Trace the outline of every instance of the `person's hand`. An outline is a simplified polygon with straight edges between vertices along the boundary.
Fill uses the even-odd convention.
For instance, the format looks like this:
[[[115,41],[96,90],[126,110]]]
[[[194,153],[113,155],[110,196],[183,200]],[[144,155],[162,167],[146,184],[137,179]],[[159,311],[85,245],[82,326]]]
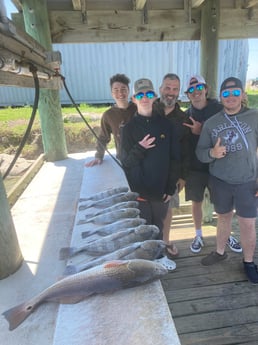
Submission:
[[[210,156],[213,158],[220,159],[226,156],[226,146],[222,146],[220,145],[221,143],[221,139],[219,136],[215,145],[210,151]]]
[[[178,193],[181,192],[185,185],[185,180],[184,180],[180,178],[179,179],[177,182],[177,187]]]
[[[163,197],[163,202],[166,203],[170,201],[172,196],[167,194],[164,194]]]
[[[104,160],[99,159],[95,158],[97,159],[92,160],[84,165],[87,167],[92,167],[96,165],[101,165],[103,161]]]
[[[150,137],[150,134],[149,134],[147,135],[140,141],[139,142],[140,145],[146,149],[149,149],[155,147],[155,144],[152,143],[155,141],[155,137]]]
[[[184,123],[182,124],[190,128],[192,133],[196,135],[200,135],[202,128],[202,124],[198,121],[195,120],[191,117],[188,118],[192,121],[192,124],[186,123]]]

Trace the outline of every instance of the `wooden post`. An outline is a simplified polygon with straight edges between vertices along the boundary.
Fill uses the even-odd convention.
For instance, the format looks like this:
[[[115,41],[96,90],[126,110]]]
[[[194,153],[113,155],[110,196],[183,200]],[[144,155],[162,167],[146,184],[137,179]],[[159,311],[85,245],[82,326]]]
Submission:
[[[219,0],[210,0],[205,2],[202,8],[201,15],[201,73],[204,77],[209,87],[209,95],[212,99],[217,97],[217,90],[218,86],[217,82],[218,76],[218,49],[219,45],[218,36],[218,30],[220,18],[220,7]]]
[[[1,174],[0,175],[0,229],[0,280],[14,273],[22,265],[23,259],[19,246],[18,241],[16,234],[14,225],[12,219],[6,194]]]
[[[40,89],[39,110],[41,125],[43,145],[45,156],[47,161],[54,161],[67,158],[67,151],[64,128],[61,110],[59,90]],[[36,1],[38,0],[24,0],[22,3],[25,27],[27,33],[29,34],[43,46],[46,50],[51,51],[52,49],[51,37],[49,25],[49,21],[47,9],[46,0]]]
[[[219,45],[218,36],[218,31],[220,16],[220,7],[219,0],[210,0],[205,2],[202,8],[201,15],[201,73],[204,77],[209,87],[209,97],[213,98],[217,98],[218,78],[218,49]],[[210,197],[207,189],[204,194],[204,201],[202,205],[203,217],[204,223],[211,222],[213,214],[213,206],[210,201]]]

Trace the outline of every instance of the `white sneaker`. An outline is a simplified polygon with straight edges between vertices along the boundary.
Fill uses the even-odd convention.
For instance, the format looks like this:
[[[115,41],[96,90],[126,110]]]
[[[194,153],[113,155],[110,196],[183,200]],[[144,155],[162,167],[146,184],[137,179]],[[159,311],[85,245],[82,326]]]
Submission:
[[[163,256],[162,258],[156,259],[154,261],[159,263],[165,267],[168,271],[171,271],[176,269],[176,263],[172,260],[168,259],[167,256]]]

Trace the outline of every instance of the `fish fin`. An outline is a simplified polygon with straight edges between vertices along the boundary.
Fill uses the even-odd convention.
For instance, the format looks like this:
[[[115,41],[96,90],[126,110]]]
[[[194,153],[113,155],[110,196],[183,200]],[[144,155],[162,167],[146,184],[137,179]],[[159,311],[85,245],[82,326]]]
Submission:
[[[90,202],[80,205],[78,209],[80,210],[78,211],[81,211],[91,207],[95,205],[94,204],[93,202]]]
[[[60,260],[64,260],[68,258],[73,255],[74,255],[76,248],[74,247],[63,247],[62,249],[61,247],[59,254],[59,258]]]
[[[128,261],[129,260],[112,260],[114,261],[110,261],[104,264],[103,267],[106,268],[111,268],[123,265],[127,265]]]
[[[86,224],[86,220],[84,219],[82,219],[78,221],[76,225],[79,225]]]
[[[89,234],[89,231],[85,231],[81,233],[81,237],[82,239],[86,238]]]
[[[3,316],[5,317],[9,324],[9,329],[10,331],[13,330],[19,326],[33,311],[34,310],[33,305],[30,305],[26,303],[22,303],[2,313]]]

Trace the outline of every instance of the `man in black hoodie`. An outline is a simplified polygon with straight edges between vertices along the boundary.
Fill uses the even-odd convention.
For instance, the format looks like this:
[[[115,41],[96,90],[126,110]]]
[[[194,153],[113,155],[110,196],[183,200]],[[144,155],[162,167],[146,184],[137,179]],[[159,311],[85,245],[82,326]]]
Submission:
[[[180,174],[180,156],[179,141],[175,126],[167,119],[153,109],[153,103],[157,97],[152,82],[148,79],[143,78],[136,81],[134,85],[134,94],[132,98],[133,102],[137,105],[137,114],[122,128],[121,145],[121,161],[131,190],[139,193],[139,208],[141,212],[141,217],[146,219],[147,223],[156,225],[160,230],[160,239],[163,239],[163,232],[164,222],[167,212],[170,200],[176,189],[176,185]]]

